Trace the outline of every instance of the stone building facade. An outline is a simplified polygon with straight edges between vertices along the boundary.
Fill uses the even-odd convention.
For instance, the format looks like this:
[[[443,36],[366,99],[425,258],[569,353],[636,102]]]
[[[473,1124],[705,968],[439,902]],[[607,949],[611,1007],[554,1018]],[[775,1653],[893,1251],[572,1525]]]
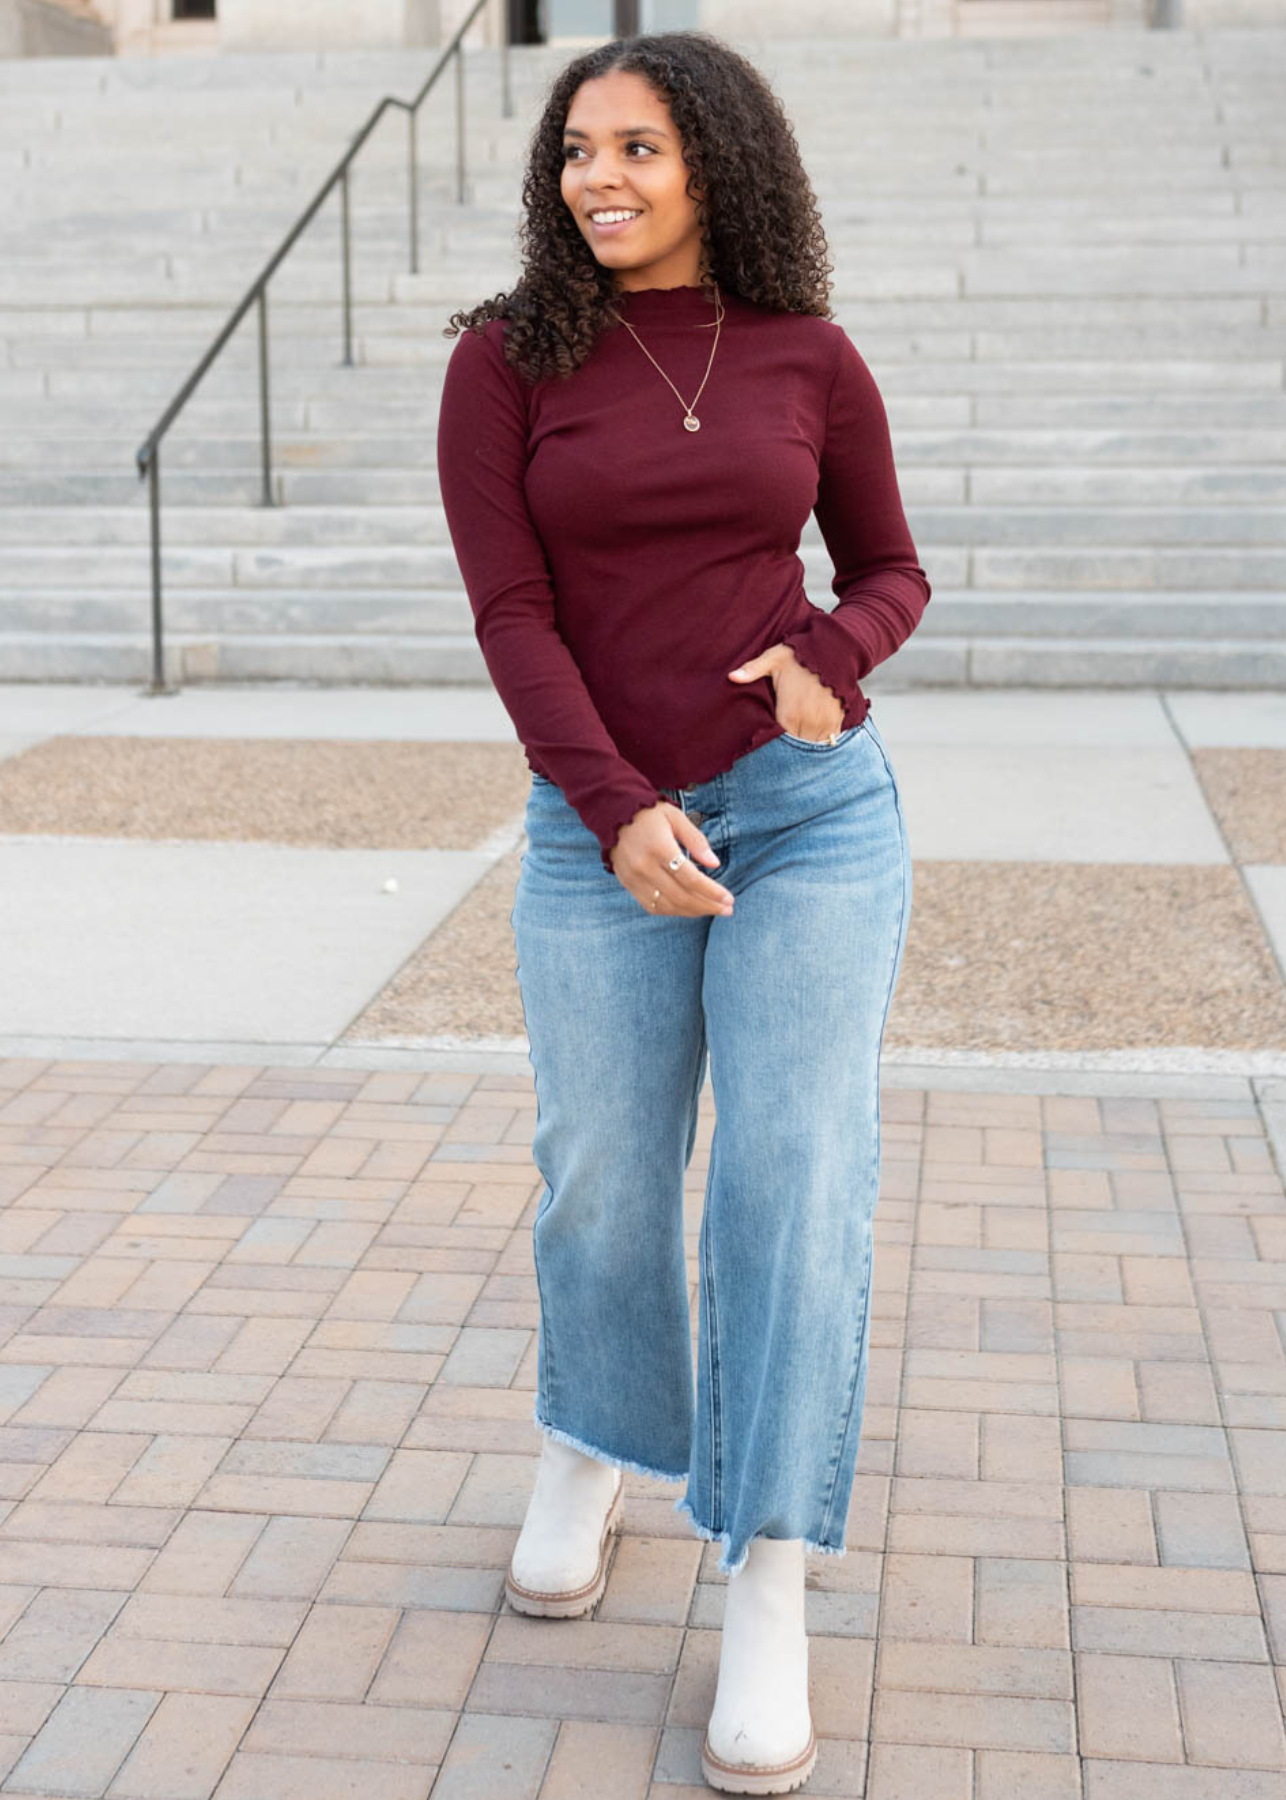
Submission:
[[[824,36],[942,37],[1031,34],[1117,27],[1198,28],[1286,25],[1286,0],[492,0],[467,41],[481,45],[496,43],[507,6],[512,41],[576,45],[641,31],[700,27],[733,38]],[[0,0],[0,55],[84,53],[153,54],[184,50],[375,49],[433,46],[454,32],[471,0]]]

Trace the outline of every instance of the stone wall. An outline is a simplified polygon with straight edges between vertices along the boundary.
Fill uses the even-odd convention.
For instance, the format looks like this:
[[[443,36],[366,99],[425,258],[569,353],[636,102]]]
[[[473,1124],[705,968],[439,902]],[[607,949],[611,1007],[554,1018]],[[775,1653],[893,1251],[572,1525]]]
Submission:
[[[49,0],[0,0],[0,57],[75,55],[110,55],[114,49],[110,26],[94,16],[88,7],[58,5]]]
[[[21,0],[0,0],[0,56],[84,54],[163,52],[186,47],[237,50],[326,49],[389,49],[432,46],[448,38],[469,9],[470,0],[218,0],[218,23],[170,24],[171,0]],[[694,24],[736,42],[815,35],[830,37],[941,37],[1145,27],[1197,29],[1286,26],[1286,0],[694,0]],[[491,0],[465,40],[471,48],[494,45],[500,36],[502,0]]]
[[[1178,24],[1189,29],[1224,29],[1244,27],[1269,27],[1286,28],[1286,0],[1169,0]]]
[[[439,0],[218,0],[220,48],[235,50],[324,49],[382,49],[431,45],[440,41]]]

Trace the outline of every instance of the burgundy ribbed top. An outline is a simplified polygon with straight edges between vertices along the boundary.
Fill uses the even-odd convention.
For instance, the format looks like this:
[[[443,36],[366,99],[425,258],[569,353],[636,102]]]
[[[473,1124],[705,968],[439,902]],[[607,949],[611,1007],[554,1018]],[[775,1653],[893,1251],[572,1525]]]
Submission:
[[[900,503],[884,403],[866,363],[841,326],[819,317],[764,308],[724,291],[725,315],[710,376],[694,408],[701,429],[685,430],[681,402],[624,326],[609,327],[575,374],[529,384],[502,359],[503,319],[457,338],[445,374],[437,436],[438,476],[446,518],[486,666],[535,770],[556,783],[600,843],[604,868],[621,826],[671,789],[708,779],[779,732],[771,679],[733,683],[728,672],[780,640],[844,702],[844,726],[859,723],[870,705],[858,684],[915,630],[931,593]],[[715,309],[701,287],[681,286],[630,291],[617,304],[686,402],[693,400],[709,359]],[[802,528],[814,509],[834,567],[832,611],[807,598],[798,548]]]

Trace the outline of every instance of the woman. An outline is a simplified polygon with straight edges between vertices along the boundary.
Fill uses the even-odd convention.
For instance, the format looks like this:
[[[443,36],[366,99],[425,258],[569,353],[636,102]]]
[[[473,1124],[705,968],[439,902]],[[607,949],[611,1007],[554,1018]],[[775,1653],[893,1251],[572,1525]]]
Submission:
[[[538,1102],[533,1154],[545,1182],[532,1237],[541,1309],[535,1418],[544,1433],[537,1479],[505,1587],[518,1610],[553,1617],[582,1614],[600,1598],[626,1470],[688,1485],[676,1504],[702,1538],[720,1541],[727,1586],[716,1697],[702,1752],[706,1781],[725,1792],[780,1794],[803,1784],[817,1756],[808,1703],[803,1551],[842,1554],[866,1382],[873,1213],[879,1180],[879,1050],[907,930],[912,873],[895,780],[859,682],[915,629],[931,592],[902,513],[883,402],[863,359],[828,311],[824,234],[790,126],[762,75],[711,34],[675,31],[609,42],[571,61],[554,80],[532,140],[524,186],[523,273],[513,290],[453,316],[437,441],[441,494],[488,670],[523,742],[533,776],[512,926]],[[701,1226],[695,1394],[681,1203],[708,1058],[717,1117]],[[797,547],[813,507],[836,568],[833,612],[806,599]]]

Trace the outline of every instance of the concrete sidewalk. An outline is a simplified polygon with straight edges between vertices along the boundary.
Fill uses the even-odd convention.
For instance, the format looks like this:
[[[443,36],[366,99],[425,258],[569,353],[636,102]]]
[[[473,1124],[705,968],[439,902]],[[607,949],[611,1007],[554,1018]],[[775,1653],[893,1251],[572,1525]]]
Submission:
[[[502,1582],[536,1469],[533,1096],[508,932],[528,775],[496,697],[478,690],[194,689],[157,701],[123,689],[17,687],[0,696],[0,1765],[4,1800],[697,1800],[726,1577],[673,1508],[681,1489],[632,1475],[605,1598],[585,1621],[525,1620],[503,1606]],[[913,927],[886,1048],[871,1377],[844,1556],[808,1559],[809,1678],[821,1752],[807,1795],[906,1800],[1283,1800],[1286,1776],[1286,698],[1257,694],[876,693],[916,856]],[[714,1118],[708,1087],[684,1199],[694,1331],[698,1235]]]
[[[491,690],[192,689],[158,700],[131,689],[0,687],[0,859],[0,989],[7,995],[0,1050],[22,1055],[266,1056],[289,1063],[460,1047],[525,1050],[509,923],[528,777],[520,745]],[[872,703],[897,771],[917,871],[911,930],[886,1042],[891,1061],[1178,1068],[1286,1075],[1286,697],[1259,693],[878,692]]]

